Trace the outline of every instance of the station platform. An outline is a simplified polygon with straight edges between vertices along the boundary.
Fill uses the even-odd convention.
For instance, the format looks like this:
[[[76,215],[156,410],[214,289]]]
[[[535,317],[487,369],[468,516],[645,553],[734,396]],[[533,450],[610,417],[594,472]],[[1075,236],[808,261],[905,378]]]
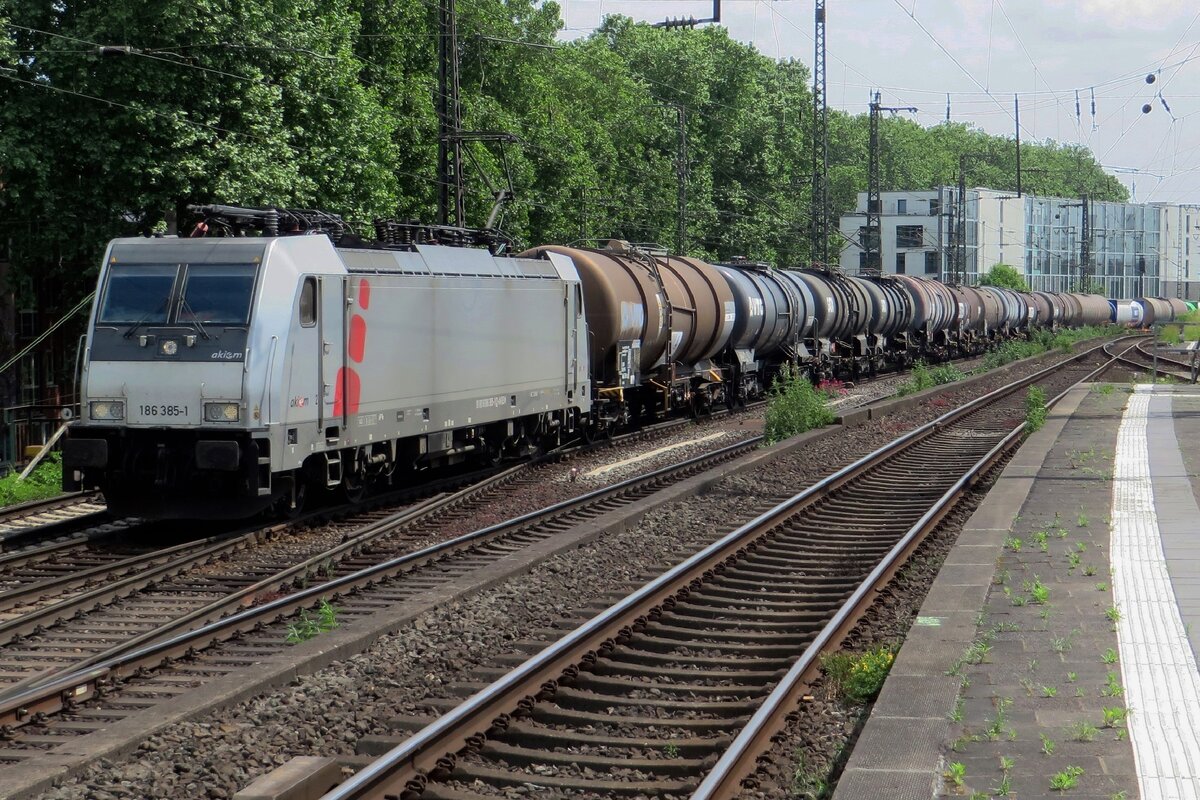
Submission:
[[[1095,385],[1074,388],[1051,412],[1045,427],[1027,439],[966,525],[930,591],[852,753],[834,796],[835,800],[896,800],[938,797],[1056,797],[1153,800],[1200,797],[1200,507],[1200,390],[1195,386]]]

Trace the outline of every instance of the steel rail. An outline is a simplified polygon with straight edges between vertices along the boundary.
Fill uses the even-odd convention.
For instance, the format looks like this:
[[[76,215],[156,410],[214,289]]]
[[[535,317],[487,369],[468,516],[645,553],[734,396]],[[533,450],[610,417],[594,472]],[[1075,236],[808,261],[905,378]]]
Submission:
[[[1156,370],[1157,374],[1182,380],[1191,383],[1190,365],[1161,355],[1156,358],[1161,364],[1156,368],[1152,366],[1155,355],[1144,350],[1148,343],[1143,341],[1135,343],[1118,355],[1106,350],[1113,359],[1114,363],[1110,367],[1118,363],[1130,368],[1140,371],[1147,371]],[[1189,369],[1186,374],[1166,368],[1163,364],[1172,364]],[[1129,352],[1137,352],[1144,362],[1127,356]]]
[[[1073,362],[1083,361],[1103,351],[1101,344],[1009,384],[950,411],[900,437],[829,476],[711,544],[534,655],[519,666],[434,721],[323,796],[325,800],[400,797],[423,789],[431,771],[452,769],[456,752],[481,745],[494,726],[506,727],[514,709],[536,702],[532,699],[557,687],[555,676],[574,673],[580,663],[590,662],[611,645],[613,638],[628,634],[685,587],[698,584],[706,574],[717,570],[743,546],[780,521],[830,495],[835,490],[956,421],[1054,373]]]
[[[722,800],[739,797],[746,788],[742,782],[756,770],[758,757],[770,748],[771,738],[782,729],[785,715],[797,706],[820,672],[820,658],[824,652],[838,647],[872,603],[879,587],[886,585],[923,540],[955,505],[960,497],[972,488],[1009,451],[1017,447],[1025,432],[1025,425],[1015,428],[974,464],[903,536],[846,601],[758,708],[691,796],[691,800]],[[1109,367],[1106,363],[1046,402],[1047,409],[1052,408],[1079,384],[1095,379]]]
[[[375,539],[448,511],[490,490],[510,482],[527,469],[527,464],[519,464],[451,494],[425,500],[416,505],[364,526],[335,546],[299,563],[288,566],[265,578],[105,650],[74,662],[65,669],[38,673],[0,689],[0,698],[12,696],[53,680],[64,672],[78,671],[119,656],[150,642],[207,622],[256,602],[261,596],[278,591],[291,582],[309,576],[313,567],[357,551]],[[92,590],[0,624],[0,642],[32,633],[74,613],[97,607],[108,601],[122,598],[199,564],[257,544],[286,529],[293,523],[277,523],[270,526],[179,545],[139,556],[132,560],[152,562],[166,555],[173,560],[120,581],[104,584]],[[19,594],[26,597],[35,592],[37,586],[24,588]],[[53,586],[60,588],[70,580],[57,579]],[[114,565],[101,565],[96,569],[101,571]]]
[[[40,516],[68,511],[75,507],[89,505],[98,495],[75,493],[41,501],[33,501],[6,508],[0,514],[0,552],[19,551],[20,543],[34,537],[48,538],[76,533],[82,527],[99,525],[113,519],[107,509],[103,508],[76,514],[66,518],[31,522]],[[21,524],[27,520],[32,524]]]
[[[94,665],[112,661],[147,644],[210,623],[315,576],[318,572],[357,554],[374,541],[435,518],[438,514],[455,508],[512,481],[533,467],[581,451],[588,451],[651,438],[693,423],[690,419],[668,421],[615,437],[581,445],[572,444],[493,474],[454,493],[426,501],[362,527],[336,545],[152,629],[71,663],[65,668],[36,673],[0,689],[0,698],[14,696],[54,680],[63,673],[83,671]],[[245,545],[239,540],[215,544],[208,551],[191,552],[198,544],[189,543],[132,558],[0,593],[0,610],[11,608],[53,591],[65,591],[93,580],[107,571],[116,573],[159,561],[165,555],[177,559],[117,582],[106,583],[89,591],[0,624],[0,642],[35,633],[67,617],[131,595],[162,580],[177,575],[198,563],[208,563],[228,552],[251,545],[289,525],[321,518],[329,512],[322,510],[289,523],[254,529],[241,534],[249,540]],[[466,479],[459,475],[420,488],[425,491]],[[45,547],[54,550],[87,543],[80,539]],[[394,492],[373,499],[375,504],[397,498]]]
[[[482,529],[399,556],[208,623],[197,629],[171,635],[120,653],[86,668],[74,669],[40,680],[37,684],[0,695],[0,729],[16,727],[98,695],[114,682],[135,674],[138,670],[158,665],[254,629],[338,595],[389,578],[527,528],[536,523],[559,519],[572,512],[586,513],[600,504],[654,490],[757,447],[762,437],[755,437],[628,479]]]

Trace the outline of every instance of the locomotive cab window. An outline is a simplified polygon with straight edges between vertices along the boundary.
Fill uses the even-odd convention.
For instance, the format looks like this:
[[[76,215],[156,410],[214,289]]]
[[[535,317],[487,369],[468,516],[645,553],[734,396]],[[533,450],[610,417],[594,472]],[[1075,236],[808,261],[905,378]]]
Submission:
[[[98,319],[100,323],[117,324],[164,324],[167,320],[172,293],[178,271],[178,265],[118,265],[113,266],[110,270]]]
[[[306,277],[303,283],[300,296],[299,309],[299,320],[302,327],[310,327],[316,324],[316,279],[312,277]]]
[[[251,264],[191,264],[189,268],[181,295],[177,317],[180,322],[233,326],[244,326],[248,321],[251,300],[257,268]]]

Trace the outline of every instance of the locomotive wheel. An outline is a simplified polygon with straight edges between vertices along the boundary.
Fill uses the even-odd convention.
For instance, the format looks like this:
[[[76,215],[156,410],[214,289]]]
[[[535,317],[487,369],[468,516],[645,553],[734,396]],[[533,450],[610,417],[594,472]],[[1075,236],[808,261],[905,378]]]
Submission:
[[[271,511],[274,517],[292,521],[302,515],[306,505],[308,494],[308,483],[300,473],[296,471],[291,479],[294,483],[292,488],[285,492],[272,504]]]
[[[365,480],[358,476],[353,476],[348,473],[344,477],[339,489],[340,498],[349,504],[358,504],[364,499],[367,493],[367,484]]]

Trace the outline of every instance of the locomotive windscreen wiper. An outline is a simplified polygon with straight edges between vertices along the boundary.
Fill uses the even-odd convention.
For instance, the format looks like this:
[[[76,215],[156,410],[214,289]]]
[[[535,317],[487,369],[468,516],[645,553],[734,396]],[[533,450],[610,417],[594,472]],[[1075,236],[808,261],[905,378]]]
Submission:
[[[211,339],[199,317],[191,307],[186,297],[181,297],[179,310],[180,312],[179,317],[180,321],[184,321],[182,315],[185,311],[190,315],[190,319],[186,322],[190,322],[194,330],[198,332],[205,341]]]
[[[136,331],[149,321],[153,317],[159,314],[163,309],[167,302],[165,298],[163,302],[158,308],[148,312],[142,317],[128,328],[123,335],[123,338],[128,339],[132,337]]]

